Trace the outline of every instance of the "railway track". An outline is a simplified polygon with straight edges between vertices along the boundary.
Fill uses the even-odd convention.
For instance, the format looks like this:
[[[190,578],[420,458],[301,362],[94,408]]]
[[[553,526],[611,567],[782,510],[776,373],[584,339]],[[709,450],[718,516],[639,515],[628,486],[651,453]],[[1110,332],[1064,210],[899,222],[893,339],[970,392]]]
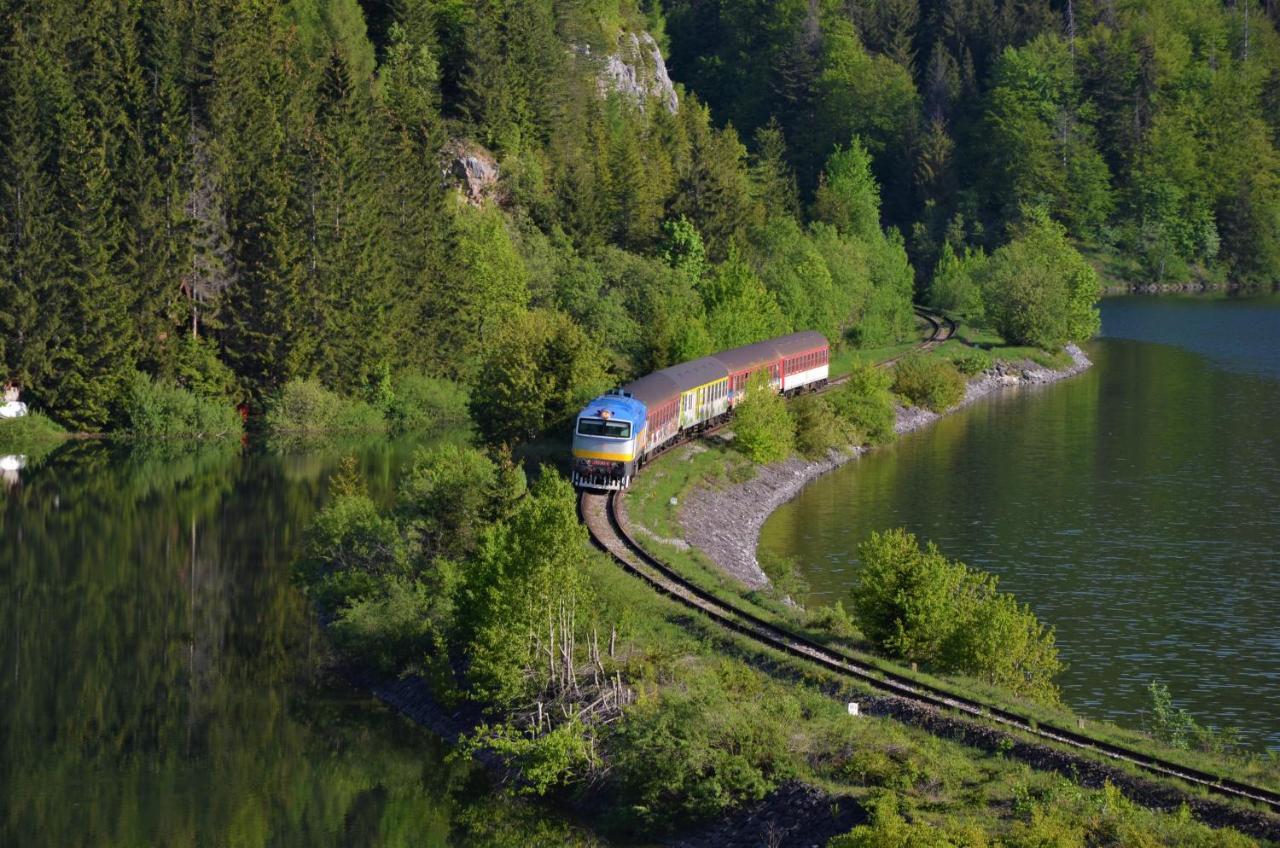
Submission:
[[[616,560],[624,569],[674,601],[763,646],[813,664],[839,676],[916,704],[1025,733],[1038,739],[1133,766],[1156,777],[1176,779],[1222,797],[1259,804],[1273,814],[1280,814],[1280,793],[1188,767],[1084,735],[1077,731],[1041,723],[993,704],[982,702],[915,680],[811,640],[723,600],[691,583],[636,543],[617,508],[618,493],[597,494],[581,493],[578,509],[595,545]],[[1266,829],[1274,839],[1280,832],[1280,824],[1272,820]],[[1257,822],[1248,822],[1250,829],[1258,829]]]
[[[679,604],[706,616],[712,621],[763,646],[816,665],[836,675],[915,704],[990,723],[1072,749],[1130,765],[1156,777],[1179,780],[1221,797],[1258,804],[1274,815],[1280,815],[1280,793],[1185,766],[1085,735],[1075,730],[1044,724],[993,704],[981,702],[919,681],[811,640],[719,598],[681,577],[676,571],[646,551],[631,534],[617,508],[619,493],[580,493],[578,510],[594,545],[617,561],[624,569]],[[915,349],[928,351],[953,337],[957,329],[954,320],[917,307],[916,313],[930,324],[931,332]],[[1275,838],[1280,835],[1280,824],[1273,819],[1264,824],[1249,820],[1227,822]],[[842,384],[848,377],[831,381],[823,390]],[[885,367],[909,354],[903,354],[879,364]]]

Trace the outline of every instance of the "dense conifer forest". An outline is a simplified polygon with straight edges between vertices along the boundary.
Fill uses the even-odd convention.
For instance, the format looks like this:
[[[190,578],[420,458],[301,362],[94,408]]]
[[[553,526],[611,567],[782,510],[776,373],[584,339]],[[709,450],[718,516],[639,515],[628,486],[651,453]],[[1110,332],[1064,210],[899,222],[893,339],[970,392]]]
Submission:
[[[528,405],[494,440],[510,442],[561,417],[582,394],[674,361],[793,329],[819,329],[838,342],[874,347],[911,332],[910,300],[981,312],[984,290],[1026,263],[1072,261],[1078,247],[1105,271],[1138,281],[1273,281],[1280,270],[1280,44],[1276,3],[1247,0],[734,0],[205,0],[8,0],[0,17],[0,359],[36,406],[71,428],[100,429],[121,425],[121,399],[138,374],[256,409],[289,381],[312,378],[348,394],[372,397],[391,375],[408,371],[485,387],[495,403],[513,395],[501,382],[523,368],[544,371]],[[1039,340],[1051,346],[1090,332],[1089,316]],[[1068,281],[1061,303],[1093,297]],[[1025,236],[1024,250],[999,252]]]

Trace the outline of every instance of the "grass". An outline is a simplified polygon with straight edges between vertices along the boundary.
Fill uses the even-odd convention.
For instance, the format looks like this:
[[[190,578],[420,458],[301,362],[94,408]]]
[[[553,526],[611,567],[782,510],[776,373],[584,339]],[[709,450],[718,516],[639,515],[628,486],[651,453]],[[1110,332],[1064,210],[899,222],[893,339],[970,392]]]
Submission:
[[[748,609],[762,618],[820,643],[837,646],[872,666],[984,702],[1003,704],[1036,722],[1067,728],[1085,728],[1092,737],[1156,755],[1197,769],[1280,790],[1280,757],[1227,758],[1204,752],[1167,747],[1141,731],[1083,717],[1066,706],[1031,701],[972,678],[935,675],[900,666],[872,652],[870,644],[855,631],[847,638],[837,638],[824,628],[811,626],[809,614],[783,603],[776,589],[752,591],[726,576],[698,549],[684,549],[639,535],[646,548],[689,581],[722,600]],[[749,477],[754,467],[720,439],[681,446],[656,459],[634,483],[624,502],[633,527],[638,525],[667,540],[684,537],[677,515],[691,492],[700,485],[724,486]]]
[[[1077,826],[1086,832],[1076,838],[1015,844],[1082,845],[1090,832],[1148,834],[1154,844],[1253,844],[1246,840],[1217,842],[1230,834],[1213,833],[1187,815],[1167,815],[1138,808],[1111,790],[1089,790],[1055,773],[1035,770],[1004,755],[1003,749],[980,751],[891,718],[872,715],[848,716],[846,701],[868,701],[869,688],[843,681],[716,626],[659,595],[600,555],[591,559],[586,576],[600,602],[601,620],[617,622],[623,676],[639,691],[641,703],[693,699],[704,711],[691,719],[701,728],[750,727],[734,750],[753,767],[762,769],[771,784],[795,778],[868,808],[887,796],[914,821],[932,828],[966,828],[994,837],[1018,836],[1030,827]],[[1089,844],[1129,844],[1094,840]]]
[[[65,429],[48,417],[34,410],[21,418],[0,420],[0,455],[23,455],[27,457],[28,462],[34,462],[51,452],[65,441],[69,436]]]

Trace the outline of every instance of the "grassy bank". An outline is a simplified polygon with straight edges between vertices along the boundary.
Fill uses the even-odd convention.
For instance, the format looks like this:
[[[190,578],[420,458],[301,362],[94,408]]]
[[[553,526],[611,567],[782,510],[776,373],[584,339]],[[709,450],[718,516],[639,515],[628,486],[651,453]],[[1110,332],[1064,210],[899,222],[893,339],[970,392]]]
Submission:
[[[758,469],[719,437],[676,448],[653,462],[634,484],[625,501],[639,540],[686,578],[726,600],[752,606],[752,611],[818,641],[842,645],[863,661],[979,700],[1007,704],[1035,721],[1065,727],[1082,727],[1097,738],[1134,748],[1205,771],[1280,789],[1280,762],[1275,757],[1243,752],[1233,755],[1168,746],[1145,731],[1122,727],[1081,716],[1065,705],[1025,698],[971,677],[929,674],[895,663],[878,651],[847,614],[828,609],[803,611],[780,601],[802,585],[793,563],[760,562],[776,585],[762,590],[750,590],[726,575],[700,551],[675,542],[684,536],[678,514],[692,492],[701,486],[726,487],[751,479]],[[1205,735],[1207,745],[1218,747],[1225,737]]]

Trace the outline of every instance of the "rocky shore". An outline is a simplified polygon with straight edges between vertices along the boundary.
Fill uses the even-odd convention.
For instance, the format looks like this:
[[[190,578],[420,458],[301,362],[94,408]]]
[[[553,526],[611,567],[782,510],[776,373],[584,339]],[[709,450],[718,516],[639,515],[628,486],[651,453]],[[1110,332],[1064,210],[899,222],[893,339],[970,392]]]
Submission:
[[[861,455],[865,447],[831,452],[824,460],[808,461],[797,457],[758,469],[755,477],[747,482],[722,488],[700,487],[690,495],[681,509],[679,519],[688,543],[702,551],[723,571],[754,590],[770,582],[758,563],[756,553],[760,531],[767,517],[784,503],[796,496],[807,483]],[[1092,364],[1080,348],[1070,344],[1066,348],[1073,364],[1062,370],[1051,370],[1030,361],[1001,363],[969,382],[964,399],[951,411],[968,405],[996,391],[1016,387],[1050,384],[1079,374]],[[895,430],[901,435],[934,422],[941,415],[922,408],[899,407]]]

